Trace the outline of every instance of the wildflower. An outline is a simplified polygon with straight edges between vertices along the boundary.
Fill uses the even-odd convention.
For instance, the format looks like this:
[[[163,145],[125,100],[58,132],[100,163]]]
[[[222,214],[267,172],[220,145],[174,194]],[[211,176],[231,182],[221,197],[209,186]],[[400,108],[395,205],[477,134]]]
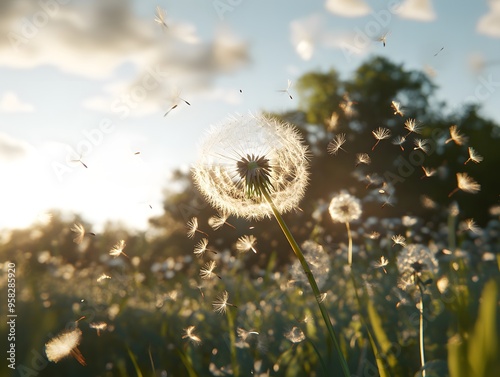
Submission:
[[[124,240],[120,240],[120,241],[115,244],[115,245],[109,252],[110,255],[116,258],[117,257],[122,254],[128,258],[128,257],[123,251],[126,245]]]
[[[429,151],[429,141],[425,139],[418,139],[418,138],[414,140],[415,146],[414,150],[420,149],[421,150],[425,153],[427,154]]]
[[[299,343],[305,339],[305,336],[302,330],[299,328],[295,326],[290,330],[290,331],[285,334],[285,337],[293,343]]]
[[[420,178],[422,179],[426,177],[430,177],[436,174],[437,171],[435,169],[429,168],[422,166],[421,166],[424,173],[424,175]]]
[[[372,133],[377,141],[376,142],[374,146],[372,148],[372,152],[381,140],[389,138],[391,134],[390,130],[386,128],[380,127],[379,128],[373,131],[372,132]]]
[[[401,149],[403,152],[404,150],[403,143],[406,141],[406,137],[398,135],[392,142],[394,145],[398,145]]]
[[[401,281],[406,281],[408,284],[415,283],[415,276],[420,277],[425,274],[431,276],[436,275],[439,269],[438,261],[429,249],[423,245],[419,244],[409,244],[405,249],[400,252],[397,258],[397,267],[401,274]]]
[[[89,327],[96,330],[97,331],[97,335],[100,336],[100,332],[101,330],[103,331],[107,329],[107,323],[103,322],[93,322],[89,324]]]
[[[361,164],[365,164],[368,165],[371,163],[371,159],[369,155],[366,153],[360,153],[356,154],[356,167]]]
[[[479,183],[478,183],[471,177],[466,174],[468,173],[458,173],[456,174],[457,180],[457,188],[450,192],[451,193],[447,196],[450,197],[456,192],[459,190],[461,190],[465,192],[475,194],[480,191],[481,187]]]
[[[48,360],[57,363],[62,359],[70,355],[74,357],[81,365],[85,366],[86,364],[85,360],[83,356],[77,347],[81,340],[82,333],[80,329],[76,328],[74,330],[65,332],[62,333],[45,344],[45,350]]]
[[[327,147],[327,150],[329,154],[335,155],[337,154],[339,150],[344,150],[342,151],[346,152],[342,147],[342,146],[346,141],[346,134],[342,133],[335,136],[332,141],[330,141]]]
[[[292,99],[293,99],[290,93],[289,92],[290,87],[291,89],[292,83],[290,79],[288,79],[287,82],[287,87],[286,89],[278,90],[278,92],[283,92],[287,94],[288,94],[289,98]]]
[[[197,231],[198,232],[208,237],[208,234],[198,229],[198,219],[195,217],[194,217],[190,219],[187,224],[188,232],[187,231],[188,238],[193,238]]]
[[[195,246],[194,250],[194,254],[198,257],[202,257],[207,251],[214,253],[212,254],[217,254],[217,252],[213,250],[207,248],[209,242],[207,238],[202,238]]]
[[[421,127],[417,122],[415,119],[407,119],[404,124],[405,127],[409,132],[404,136],[407,137],[412,133],[415,133],[420,134],[421,132]]]
[[[218,215],[211,216],[208,221],[208,224],[213,228],[211,229],[216,230],[220,228],[225,224],[229,226],[234,229],[235,229],[235,227],[229,223],[227,221],[228,216],[224,214],[216,214]]]
[[[200,270],[200,275],[202,279],[211,279],[216,276],[217,277],[221,280],[221,277],[213,271],[217,266],[217,265],[215,261],[211,261],[207,263]]]
[[[228,299],[229,295],[227,291],[224,291],[223,293],[219,295],[213,303],[213,310],[218,313],[222,314],[226,313],[227,309],[227,306],[237,308],[237,306],[232,304],[228,302]]]
[[[97,279],[97,282],[99,282],[106,279],[111,279],[111,277],[107,275],[105,273],[101,274]]]
[[[404,114],[401,107],[399,102],[393,101],[391,102],[391,106],[394,111],[394,115],[400,115],[402,118],[404,115]]]
[[[456,125],[452,125],[449,129],[450,134],[450,138],[445,141],[445,145],[446,144],[451,141],[453,141],[458,145],[462,145],[468,141],[467,137],[460,134]]]
[[[256,249],[254,247],[256,243],[256,238],[252,235],[246,236],[248,235],[244,235],[237,240],[236,245],[236,249],[240,252],[246,252],[250,250],[251,250],[255,253],[257,253]]]
[[[338,222],[342,223],[351,222],[358,219],[362,213],[360,201],[353,196],[347,193],[341,193],[333,198],[330,203],[329,208],[329,212],[331,217],[334,222]]]
[[[166,11],[159,6],[157,6],[155,16],[156,16],[154,20],[160,25],[167,30],[168,26],[166,23]]]
[[[264,197],[267,193],[279,212],[286,212],[296,208],[305,191],[308,179],[307,149],[302,143],[302,139],[295,129],[291,126],[263,116],[246,115],[231,118],[225,123],[211,130],[201,146],[200,158],[193,168],[193,177],[197,186],[211,204],[221,212],[249,219],[257,219],[272,216],[272,209]]]
[[[85,229],[83,225],[79,223],[75,223],[70,229],[72,231],[76,233],[76,237],[72,240],[77,244],[81,244],[86,233]],[[89,232],[90,235],[95,236],[95,233]]]
[[[189,339],[194,345],[198,345],[202,342],[200,337],[195,334],[194,335],[195,326],[190,326],[185,329],[184,330],[185,334],[182,337],[182,339]]]
[[[483,159],[483,157],[478,154],[477,153],[472,147],[468,147],[469,157],[464,163],[464,165],[468,163],[470,161],[472,161],[476,163],[480,163]]]
[[[372,265],[376,268],[382,268],[385,274],[387,274],[387,272],[385,268],[385,266],[387,266],[389,262],[388,261],[384,256],[381,256],[380,260],[372,262]]]
[[[398,245],[398,244],[402,246],[402,247],[406,247],[407,246],[405,242],[405,237],[404,237],[401,235],[395,235],[391,237],[392,241],[394,242],[393,246]]]

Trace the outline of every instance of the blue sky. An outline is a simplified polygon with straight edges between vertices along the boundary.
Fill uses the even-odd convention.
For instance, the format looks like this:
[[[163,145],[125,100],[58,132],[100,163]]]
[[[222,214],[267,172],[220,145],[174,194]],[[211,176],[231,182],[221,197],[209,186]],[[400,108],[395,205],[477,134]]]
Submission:
[[[468,101],[482,103],[484,115],[500,122],[500,1],[453,1],[409,0],[395,1],[333,0],[311,1],[260,0],[106,1],[55,0],[25,1],[8,0],[0,4],[0,171],[4,181],[0,203],[0,228],[21,227],[43,218],[51,208],[79,213],[99,229],[107,220],[120,221],[132,227],[145,228],[148,217],[161,213],[161,201],[172,170],[178,167],[185,169],[196,159],[198,141],[208,127],[235,112],[284,111],[299,105],[293,84],[306,71],[335,69],[346,79],[369,55],[382,55],[408,68],[429,71],[439,88],[437,95],[455,110]],[[157,5],[166,12],[165,27],[154,21]],[[292,100],[277,90],[286,88],[288,79],[292,80]],[[386,33],[386,47],[376,40]],[[174,104],[179,105],[167,115],[163,116]]]

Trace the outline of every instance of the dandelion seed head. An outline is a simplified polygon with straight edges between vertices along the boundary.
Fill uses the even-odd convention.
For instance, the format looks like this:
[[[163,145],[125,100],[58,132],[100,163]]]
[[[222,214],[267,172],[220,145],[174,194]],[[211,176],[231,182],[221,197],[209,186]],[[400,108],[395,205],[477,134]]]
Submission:
[[[72,355],[83,365],[85,365],[84,359],[77,347],[81,340],[82,333],[80,329],[76,328],[71,331],[64,332],[54,338],[52,338],[49,342],[45,344],[45,350],[48,360],[56,363],[67,356]]]
[[[362,213],[360,200],[349,194],[345,192],[342,192],[331,200],[329,207],[329,212],[332,219],[335,222],[347,223],[359,219]]]
[[[438,261],[431,251],[425,246],[421,244],[408,244],[405,249],[401,250],[397,257],[397,266],[403,280],[406,281],[412,281],[412,276],[415,274],[419,275],[426,274],[433,276],[437,275],[439,268]]]
[[[297,207],[305,192],[308,180],[308,170],[307,151],[298,132],[292,126],[264,116],[243,115],[235,116],[218,126],[211,129],[201,144],[200,157],[193,168],[193,177],[196,185],[212,206],[221,212],[252,220],[272,216],[272,209],[262,195],[262,190],[267,190],[279,212],[287,212]]]

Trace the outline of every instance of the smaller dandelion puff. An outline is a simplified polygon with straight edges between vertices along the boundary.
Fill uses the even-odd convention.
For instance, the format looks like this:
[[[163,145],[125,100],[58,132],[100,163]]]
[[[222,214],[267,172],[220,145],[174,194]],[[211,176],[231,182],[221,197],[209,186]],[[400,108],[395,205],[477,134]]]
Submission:
[[[202,342],[200,337],[195,334],[194,335],[195,326],[190,326],[185,329],[184,330],[184,334],[182,337],[182,339],[187,339],[195,345],[199,345]]]
[[[405,247],[407,246],[405,242],[405,237],[404,237],[401,235],[395,235],[391,237],[392,241],[394,242],[393,247],[396,245],[402,245],[400,246]]]
[[[256,245],[256,238],[252,235],[244,235],[237,240],[236,244],[236,248],[240,253],[246,252],[251,250],[255,253],[258,253],[257,252],[254,246]]]
[[[407,137],[412,133],[415,133],[420,134],[421,132],[421,127],[417,122],[415,119],[407,119],[404,124],[405,127],[408,131],[407,135],[404,136]]]
[[[429,144],[429,141],[425,139],[418,139],[418,138],[414,140],[415,145],[414,150],[418,150],[418,149],[422,150],[425,154],[428,154],[430,148],[428,144]]]
[[[208,234],[198,229],[198,221],[197,217],[193,217],[187,222],[187,226],[188,230],[187,232],[188,238],[193,238],[197,231],[198,232],[208,237]]]
[[[47,343],[45,345],[45,350],[48,360],[56,363],[62,359],[70,355],[74,357],[81,365],[86,365],[85,359],[77,347],[81,340],[82,333],[80,329],[77,328],[71,331],[65,332],[53,338]]]
[[[100,282],[106,279],[111,279],[111,277],[107,275],[105,273],[101,274],[97,279],[97,282]]]
[[[404,149],[403,145],[406,140],[406,138],[407,137],[398,135],[392,142],[394,145],[398,145],[403,152],[404,150]]]
[[[327,150],[329,154],[335,155],[337,154],[339,150],[344,150],[342,151],[347,152],[342,147],[342,146],[346,141],[346,135],[343,133],[335,136],[329,143],[327,147]]]
[[[215,277],[222,278],[218,275],[214,271],[217,266],[216,262],[214,261],[210,261],[205,264],[200,270],[200,275],[202,279],[211,279]]]
[[[292,85],[292,82],[289,78],[287,81],[287,88],[285,89],[278,90],[278,92],[282,92],[288,94],[289,98],[292,99],[293,99],[293,98],[290,93],[289,91]]]
[[[481,187],[479,183],[478,183],[471,177],[466,173],[458,173],[456,174],[457,180],[457,188],[450,192],[451,193],[447,196],[450,197],[459,190],[461,190],[468,193],[475,194],[480,191]]]
[[[399,102],[393,101],[391,102],[391,106],[394,111],[394,115],[400,115],[402,117],[404,116],[404,112],[403,112]]]
[[[360,165],[360,164],[364,164],[368,165],[371,163],[371,159],[369,155],[366,153],[359,153],[357,154],[356,155],[356,167]]]
[[[462,145],[468,141],[467,137],[462,135],[458,130],[458,129],[457,125],[451,125],[449,129],[450,134],[450,138],[445,141],[445,145],[446,144],[451,141],[453,141],[458,145]]]
[[[75,233],[76,233],[76,237],[72,240],[77,244],[81,244],[86,233],[85,229],[83,225],[79,223],[75,223],[70,229],[72,231]],[[88,234],[95,236],[95,233],[89,232]]]
[[[97,331],[97,335],[100,336],[100,331],[103,331],[107,329],[107,323],[103,322],[93,322],[89,324],[89,327],[96,330]]]
[[[299,343],[305,340],[305,336],[302,330],[299,328],[295,326],[290,330],[290,331],[285,334],[285,337],[290,341],[293,343]]]
[[[381,256],[380,260],[379,260],[372,262],[372,264],[374,267],[375,268],[382,268],[382,269],[386,275],[387,274],[387,270],[385,268],[388,264],[389,263],[387,259],[383,256]]]
[[[470,147],[468,147],[469,158],[464,162],[464,165],[468,163],[469,161],[473,161],[475,163],[480,163],[483,159],[483,157],[476,152],[474,148]]]
[[[375,144],[372,148],[372,152],[381,140],[389,138],[391,134],[390,130],[386,128],[380,127],[373,131],[372,132],[372,133],[376,140],[377,140]]]
[[[236,308],[238,307],[228,302],[229,295],[227,291],[224,291],[222,294],[218,295],[212,305],[213,305],[213,310],[217,313],[222,314],[226,313],[227,309],[228,306]]]
[[[347,193],[342,193],[332,198],[329,207],[329,212],[331,217],[334,222],[347,223],[359,219],[362,212],[361,207],[360,200]]]
[[[117,242],[109,252],[110,255],[116,258],[122,254],[128,258],[128,257],[123,251],[126,245],[125,241],[123,240],[121,240]]]
[[[207,251],[213,253],[213,254],[217,254],[217,252],[213,250],[207,248],[209,242],[207,238],[203,238],[195,245],[194,249],[194,253],[196,256],[201,258]]]
[[[168,28],[168,25],[166,23],[166,11],[159,6],[156,7],[155,17],[154,21],[158,23],[161,26],[166,29]]]
[[[421,166],[424,173],[424,174],[421,178],[421,179],[435,175],[437,171],[434,169],[422,166]]]

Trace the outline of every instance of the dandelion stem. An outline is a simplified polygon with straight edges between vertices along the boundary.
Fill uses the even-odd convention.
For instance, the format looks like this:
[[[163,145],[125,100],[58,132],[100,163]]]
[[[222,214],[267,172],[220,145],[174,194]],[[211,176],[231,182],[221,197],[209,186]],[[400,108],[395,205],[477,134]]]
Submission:
[[[226,313],[228,324],[229,330],[230,346],[231,362],[233,370],[233,376],[238,376],[240,375],[239,370],[239,366],[238,361],[237,359],[235,330],[233,314],[231,310],[227,310]]]
[[[419,329],[420,355],[422,370],[422,376],[425,377],[426,373],[424,368],[425,362],[424,339],[424,326],[423,319],[424,321],[423,314],[424,307],[423,304],[423,289],[422,289],[420,281],[417,284],[418,288],[420,292],[420,299],[419,310],[420,314]]]
[[[351,266],[352,264],[352,236],[350,228],[349,222],[345,222],[346,225],[348,237],[348,265]]]
[[[347,363],[341,351],[334,328],[333,327],[328,313],[321,299],[321,294],[314,277],[300,248],[276,207],[266,188],[262,187],[262,193],[269,204],[277,221],[279,224],[292,249],[299,260],[304,271],[308,279],[310,285],[313,291],[324,321],[327,327],[331,340],[332,340],[339,357],[344,376],[348,377],[350,375]]]

